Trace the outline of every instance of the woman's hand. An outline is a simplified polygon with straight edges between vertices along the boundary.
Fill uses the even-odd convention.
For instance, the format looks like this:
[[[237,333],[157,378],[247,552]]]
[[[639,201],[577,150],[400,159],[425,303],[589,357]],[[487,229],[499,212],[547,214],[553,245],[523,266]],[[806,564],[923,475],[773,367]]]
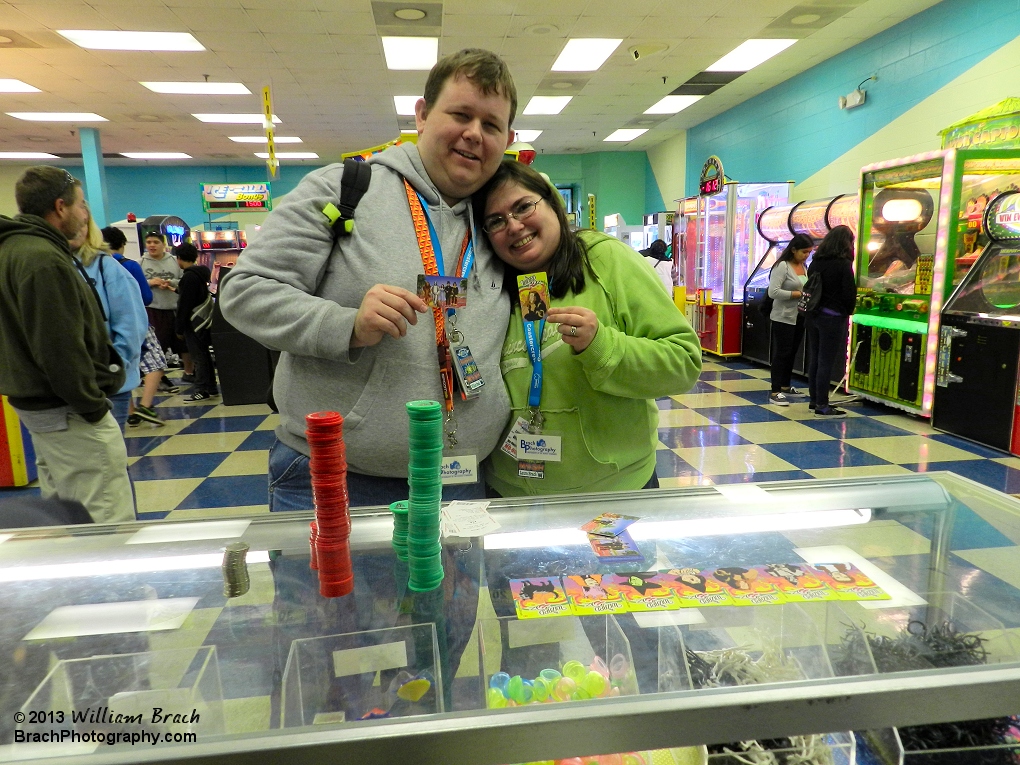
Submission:
[[[791,292],[791,296],[794,298],[798,298],[798,299],[802,297],[803,293],[802,291],[795,290]]]
[[[575,353],[580,353],[588,347],[594,338],[599,328],[598,318],[592,311],[586,308],[573,306],[550,308],[546,314],[546,319],[551,322],[559,324],[558,330],[561,334],[564,342],[571,346]]]

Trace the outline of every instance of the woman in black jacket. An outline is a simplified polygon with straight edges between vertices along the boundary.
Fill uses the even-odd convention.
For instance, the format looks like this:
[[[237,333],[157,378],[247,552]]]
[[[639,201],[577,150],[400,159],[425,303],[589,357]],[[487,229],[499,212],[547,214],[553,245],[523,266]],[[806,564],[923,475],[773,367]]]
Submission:
[[[817,272],[821,275],[822,295],[816,310],[807,317],[807,347],[810,408],[814,410],[816,418],[845,418],[846,412],[829,404],[829,389],[832,370],[836,360],[846,353],[849,317],[854,312],[856,300],[856,283],[853,271],[854,249],[854,235],[850,228],[841,225],[834,228],[827,234],[818,247],[808,270],[808,279]]]

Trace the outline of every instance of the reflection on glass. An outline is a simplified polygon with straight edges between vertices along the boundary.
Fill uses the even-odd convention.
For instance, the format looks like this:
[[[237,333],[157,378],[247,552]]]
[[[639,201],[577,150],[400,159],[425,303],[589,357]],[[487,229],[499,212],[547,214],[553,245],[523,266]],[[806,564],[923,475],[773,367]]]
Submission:
[[[953,279],[954,286],[960,284],[989,241],[982,227],[982,217],[989,202],[1002,192],[1018,189],[1020,178],[1020,158],[987,160],[965,160],[959,203],[959,217],[956,223],[957,229],[955,260]]]
[[[933,191],[938,188],[938,177],[929,179],[926,185],[934,184],[934,189],[918,188],[915,184],[887,187],[876,191],[873,198],[872,233],[865,245],[869,254],[868,268],[862,286],[880,292],[891,292],[901,294],[930,294],[930,280],[926,277],[931,271],[935,248],[936,209],[937,204]]]
[[[787,201],[790,187],[785,184],[742,184],[737,186],[737,202],[735,222],[733,235],[734,239],[733,251],[734,265],[731,301],[742,302],[744,297],[744,286],[749,274],[767,251],[771,243],[760,235],[755,221],[761,213],[769,208]]]
[[[1013,315],[1020,313],[1020,247],[1001,248],[992,245],[996,248],[985,257],[958,294],[947,308],[947,312],[975,313],[999,316],[1006,314]]]

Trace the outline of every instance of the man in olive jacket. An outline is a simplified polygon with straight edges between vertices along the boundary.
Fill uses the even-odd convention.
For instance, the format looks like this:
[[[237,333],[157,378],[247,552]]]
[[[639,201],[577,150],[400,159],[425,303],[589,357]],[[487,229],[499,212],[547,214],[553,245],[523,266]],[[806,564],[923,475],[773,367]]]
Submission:
[[[84,503],[95,523],[134,521],[135,505],[127,471],[127,455],[123,437],[110,411],[108,396],[116,393],[125,382],[124,365],[109,340],[99,296],[72,255],[68,243],[88,224],[89,214],[80,182],[62,168],[40,166],[27,169],[15,185],[15,195],[21,215],[11,218],[0,216],[0,388],[32,435],[42,495]]]

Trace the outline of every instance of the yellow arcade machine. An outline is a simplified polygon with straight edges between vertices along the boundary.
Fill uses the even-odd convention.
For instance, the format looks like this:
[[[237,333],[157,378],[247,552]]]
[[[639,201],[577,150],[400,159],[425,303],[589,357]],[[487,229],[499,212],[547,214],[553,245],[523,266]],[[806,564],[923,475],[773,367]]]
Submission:
[[[741,356],[744,286],[751,271],[769,249],[769,244],[759,233],[756,226],[757,217],[768,207],[785,204],[789,198],[793,182],[771,183],[740,183],[726,178],[722,161],[713,155],[704,164],[699,181],[699,196],[686,199],[681,205],[685,220],[681,227],[685,234],[685,281],[687,305],[685,313],[700,337],[702,350],[722,357]]]

